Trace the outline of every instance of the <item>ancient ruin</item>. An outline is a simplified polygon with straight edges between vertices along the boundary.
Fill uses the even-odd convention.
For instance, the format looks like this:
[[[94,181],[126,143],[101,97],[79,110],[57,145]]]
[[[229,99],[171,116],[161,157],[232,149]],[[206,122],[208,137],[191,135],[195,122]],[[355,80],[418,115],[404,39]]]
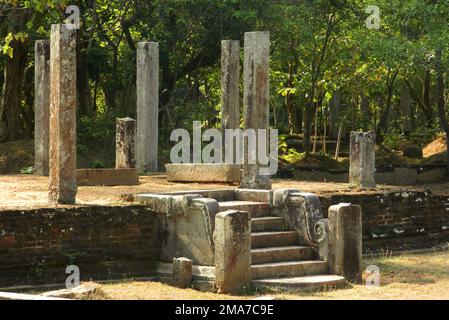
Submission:
[[[77,192],[76,171],[77,164],[76,157],[76,98],[77,94],[76,83],[76,30],[69,29],[62,25],[52,25],[51,34],[50,67],[50,110],[49,133],[50,146],[49,151],[50,156],[49,161],[49,172],[50,176],[49,189],[49,201],[54,203],[67,204],[74,204]]]
[[[159,43],[155,42],[139,42],[137,50],[137,131],[136,152],[137,168],[139,173],[154,172],[158,172],[158,139],[159,89]]]
[[[42,6],[34,1],[0,4],[1,55],[0,75],[0,300],[135,299],[252,299],[259,300],[321,298],[329,299],[444,297],[449,230],[448,153],[447,67],[449,62],[445,40],[447,15],[439,2],[382,10],[382,28],[376,28],[376,5],[368,5],[366,13],[373,12],[364,25],[359,14],[323,2],[235,3],[127,2],[125,7],[114,2],[83,3],[82,10],[75,5]],[[422,12],[429,25],[410,39],[403,33],[422,23],[416,11]],[[388,68],[378,62],[385,51],[389,53]],[[190,316],[186,302],[174,312]],[[414,68],[403,68],[404,61],[415,62]],[[370,29],[368,38],[360,28]],[[336,28],[339,24],[356,28]]]
[[[34,169],[36,174],[41,175],[48,176],[49,172],[49,140],[50,100],[50,41],[46,40],[42,40],[35,43],[35,144],[35,165]]]
[[[355,186],[366,188],[376,188],[375,177],[375,132],[369,132],[365,133],[359,132],[351,132],[350,137],[350,158],[349,179],[349,183]]]

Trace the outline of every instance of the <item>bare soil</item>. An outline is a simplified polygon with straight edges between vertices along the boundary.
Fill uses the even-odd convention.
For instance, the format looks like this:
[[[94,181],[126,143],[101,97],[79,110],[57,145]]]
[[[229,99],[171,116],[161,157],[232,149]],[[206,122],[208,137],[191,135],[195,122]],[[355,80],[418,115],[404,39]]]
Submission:
[[[170,300],[174,299],[191,300],[203,299],[210,300],[219,300],[236,299],[245,300],[267,295],[279,300],[302,300],[306,299],[321,300],[425,300],[433,299],[440,300],[449,300],[449,272],[448,265],[449,251],[412,255],[408,254],[392,257],[388,256],[364,260],[364,268],[370,265],[378,265],[380,272],[380,287],[368,287],[362,284],[350,285],[346,288],[335,290],[318,290],[306,292],[282,292],[273,289],[263,292],[257,292],[243,296],[235,296],[196,291],[191,289],[180,289],[156,282],[125,282],[110,284],[87,283],[88,286],[93,286],[97,288],[97,294],[90,299],[107,300],[123,299],[128,300]]]
[[[107,187],[103,186],[87,187],[79,187],[77,197],[77,205],[115,205],[123,203],[123,195],[140,193],[165,192],[189,190],[224,189],[235,189],[236,185],[220,184],[184,183],[172,183],[168,182],[164,174],[160,174],[149,176],[141,176],[139,186],[123,186]],[[48,178],[39,176],[29,175],[5,175],[0,177],[0,208],[27,208],[52,207],[47,203],[48,183]],[[393,191],[419,191],[430,190],[435,193],[442,194],[449,194],[449,183],[406,187],[379,185],[375,190],[358,189],[350,188],[347,183],[331,183],[273,179],[273,189],[286,188],[293,188],[305,192],[312,192],[318,194],[345,193],[371,193]]]
[[[424,157],[428,157],[446,152],[447,149],[446,140],[444,136],[439,136],[433,141],[424,147],[423,151],[423,155]]]

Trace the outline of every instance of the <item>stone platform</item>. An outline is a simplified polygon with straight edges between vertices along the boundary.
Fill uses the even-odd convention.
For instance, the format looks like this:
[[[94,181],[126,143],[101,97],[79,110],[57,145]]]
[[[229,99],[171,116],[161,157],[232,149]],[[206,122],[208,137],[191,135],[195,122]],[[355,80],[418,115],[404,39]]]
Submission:
[[[77,182],[78,186],[124,186],[139,185],[139,177],[136,169],[77,169]]]
[[[196,163],[194,164],[166,164],[167,180],[170,182],[210,182],[233,183],[239,183],[241,179],[241,165],[229,164],[202,164]]]

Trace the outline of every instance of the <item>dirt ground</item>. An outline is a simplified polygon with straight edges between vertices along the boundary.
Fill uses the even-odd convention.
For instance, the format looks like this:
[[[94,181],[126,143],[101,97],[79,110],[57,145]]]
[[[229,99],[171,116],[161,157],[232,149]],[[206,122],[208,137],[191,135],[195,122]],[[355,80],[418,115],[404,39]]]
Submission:
[[[388,257],[369,258],[364,260],[364,269],[368,266],[373,265],[377,266],[380,272],[379,287],[368,287],[364,284],[350,285],[346,288],[335,290],[317,290],[305,292],[284,292],[272,289],[267,291],[253,292],[243,296],[235,296],[196,291],[191,289],[180,289],[156,282],[140,282],[134,281],[106,284],[88,283],[84,285],[97,288],[97,293],[90,299],[109,300],[121,299],[130,300],[170,300],[174,299],[189,300],[203,299],[208,300],[247,299],[251,300],[261,296],[270,296],[280,300],[325,300],[422,300],[434,299],[441,300],[449,300],[449,270],[448,266],[449,251],[422,254],[406,254],[398,256]]]
[[[145,176],[140,176],[140,183],[138,186],[94,187],[79,187],[77,197],[77,205],[100,205],[117,204],[123,201],[121,195],[128,194],[190,190],[221,189],[233,189],[237,186],[222,184],[180,183],[168,183],[164,174],[159,175]],[[5,175],[0,177],[0,208],[28,208],[47,207],[52,206],[47,203],[48,177],[29,175]],[[304,192],[312,192],[318,194],[341,193],[362,193],[411,190],[421,191],[424,190],[430,190],[437,194],[445,194],[449,195],[449,183],[418,186],[392,186],[380,185],[374,190],[358,190],[350,188],[347,183],[333,183],[300,181],[275,179],[273,182],[273,189],[286,188],[294,188]]]

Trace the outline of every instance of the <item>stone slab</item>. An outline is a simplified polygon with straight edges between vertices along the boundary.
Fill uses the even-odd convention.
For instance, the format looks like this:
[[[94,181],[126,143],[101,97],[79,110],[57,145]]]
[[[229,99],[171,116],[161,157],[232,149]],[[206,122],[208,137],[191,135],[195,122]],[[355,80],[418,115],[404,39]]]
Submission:
[[[235,183],[241,182],[241,166],[233,164],[166,164],[167,178],[168,182],[212,182]]]
[[[133,185],[139,185],[139,177],[136,169],[131,168],[129,169],[77,169],[77,182],[79,186],[110,186]]]

